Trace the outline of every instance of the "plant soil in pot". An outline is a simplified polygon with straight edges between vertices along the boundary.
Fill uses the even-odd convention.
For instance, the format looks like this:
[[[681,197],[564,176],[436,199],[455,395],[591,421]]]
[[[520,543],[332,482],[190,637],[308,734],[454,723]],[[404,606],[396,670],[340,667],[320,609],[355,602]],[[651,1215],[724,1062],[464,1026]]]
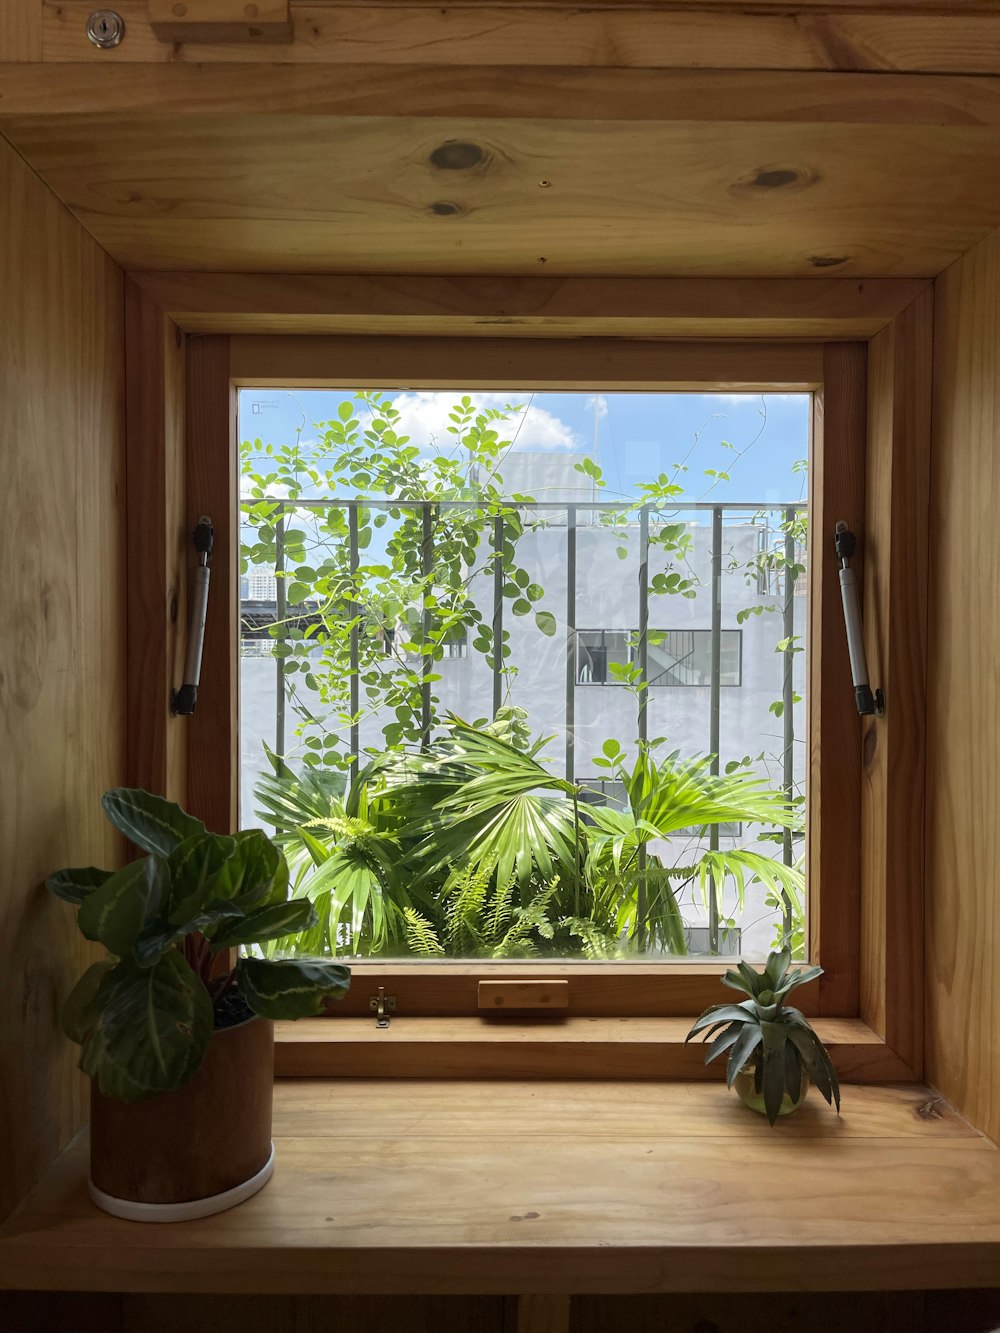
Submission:
[[[240,946],[255,945],[266,955],[281,938],[309,928],[317,919],[308,899],[288,899],[288,871],[283,854],[259,829],[218,837],[174,804],[137,790],[116,789],[103,797],[109,820],[147,855],[116,872],[88,868],[63,870],[48,880],[50,891],[78,906],[81,933],[104,944],[110,957],[88,968],[65,1003],[63,1027],[82,1046],[81,1068],[92,1077],[91,1196],[104,1209],[136,1220],[177,1221],[225,1210],[262,1188],[274,1167],[270,1132],[273,1083],[273,1020],[317,1015],[350,984],[348,970],[327,958],[233,957]]]

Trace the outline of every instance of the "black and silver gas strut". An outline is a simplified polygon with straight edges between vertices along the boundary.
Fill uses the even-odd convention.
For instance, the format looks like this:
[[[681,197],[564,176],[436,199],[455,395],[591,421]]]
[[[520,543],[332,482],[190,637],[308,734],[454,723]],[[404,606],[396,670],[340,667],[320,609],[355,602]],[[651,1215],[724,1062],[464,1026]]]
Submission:
[[[837,556],[840,562],[839,577],[856,705],[859,714],[882,716],[885,712],[885,700],[881,689],[871,690],[864,641],[856,578],[849,562],[856,550],[856,538],[842,519],[836,523],[834,542]]]
[[[189,631],[183,683],[172,695],[171,710],[174,715],[192,715],[196,709],[201,671],[211,573],[210,564],[214,542],[214,530],[210,517],[201,516],[193,533],[193,539],[198,558],[191,593]]]

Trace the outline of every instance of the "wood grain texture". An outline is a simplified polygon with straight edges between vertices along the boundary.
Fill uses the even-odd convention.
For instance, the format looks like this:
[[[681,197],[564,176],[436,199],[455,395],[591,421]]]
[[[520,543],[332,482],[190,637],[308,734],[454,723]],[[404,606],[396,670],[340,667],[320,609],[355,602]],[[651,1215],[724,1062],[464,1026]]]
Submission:
[[[994,236],[943,275],[935,287],[934,423],[930,513],[931,557],[927,799],[927,1066],[929,1077],[958,1103],[973,1122],[996,1140],[1000,1139],[1000,987],[997,983],[997,952],[1000,947],[1000,899],[996,887],[1000,856],[998,761],[1000,630],[995,593],[1000,579],[1000,545],[996,518],[1000,479],[996,455],[1000,410],[1000,237]]]
[[[724,1073],[720,1066],[705,1067],[703,1046],[685,1042],[692,1018],[573,1018],[552,1022],[450,1018],[392,1019],[389,1029],[377,1030],[372,1016],[308,1020],[277,1026],[275,1065],[278,1077],[419,1079],[423,1078],[545,1080],[553,1078],[579,1079],[720,1080]],[[886,1046],[880,1037],[858,1020],[817,1019],[815,1027],[827,1047],[843,1081],[871,1083],[912,1079],[910,1068]]]
[[[292,3],[294,39],[281,46],[200,38],[195,28],[180,36],[181,21],[172,17],[173,31],[161,24],[166,46],[150,20],[146,0],[118,0],[117,8],[126,21],[127,40],[113,52],[100,51],[87,40],[84,28],[91,0],[47,0],[43,7],[44,60],[51,62],[285,61],[304,64],[415,63],[423,60],[435,65],[589,65],[626,67],[861,70],[973,73],[1000,72],[1000,17],[996,13],[964,14],[897,12],[751,13],[741,7],[722,14],[701,8],[615,7],[607,3],[591,7],[512,4],[354,4]],[[174,9],[171,0],[156,0],[167,11]]]
[[[185,368],[183,335],[153,300],[129,280],[126,284],[126,416],[128,565],[128,722],[126,782],[183,803],[186,799],[186,720],[170,716],[171,693],[181,683],[187,628],[187,583],[190,549],[184,474]]]
[[[868,455],[867,459],[864,592],[866,649],[872,686],[885,690],[886,716],[865,718],[863,727],[862,856],[861,1015],[918,1074],[923,1061],[923,839],[914,833],[924,827],[927,629],[928,511],[933,300],[927,291],[871,343],[868,372]]]
[[[525,1295],[517,1298],[514,1325],[517,1333],[570,1333],[570,1318],[571,1300],[569,1295]]]
[[[40,0],[5,0],[0,10],[0,62],[16,61],[29,62],[40,61],[43,56],[43,15]]]
[[[430,274],[763,277],[823,275],[926,277],[936,274],[1000,223],[1000,80],[970,79],[974,94],[934,99],[933,78],[922,78],[895,100],[881,91],[901,76],[823,76],[822,90],[783,89],[780,74],[734,90],[705,76],[715,95],[702,106],[703,84],[641,91],[648,71],[621,71],[621,87],[562,86],[569,74],[606,79],[607,71],[537,71],[538,82],[450,70],[448,77],[392,66],[359,82],[353,65],[323,81],[323,99],[291,116],[311,72],[297,69],[274,103],[268,93],[282,67],[213,66],[83,68],[102,76],[94,95],[110,103],[105,115],[89,115],[75,66],[30,84],[30,101],[71,81],[72,92],[48,114],[16,117],[18,65],[5,72],[0,121],[10,140],[110,253],[129,269]],[[869,77],[877,82],[859,98],[838,97],[839,84]],[[232,96],[253,90],[252,102],[227,110],[227,83],[237,74]],[[122,73],[142,77],[113,104],[110,94]],[[207,71],[211,84],[184,90],[190,75]],[[492,87],[503,89],[503,102],[491,103]]]
[[[215,832],[228,833],[238,828],[238,617],[239,587],[236,428],[236,403],[229,376],[229,340],[221,335],[191,338],[187,346],[187,456],[186,465],[187,527],[192,532],[202,514],[212,519],[215,531],[208,612],[206,619],[201,681],[196,711],[188,720],[187,808]]]
[[[183,328],[192,332],[431,336],[658,337],[687,338],[869,338],[919,294],[920,281],[903,279],[864,280],[832,278],[742,280],[643,278],[483,278],[240,274],[167,272],[134,274],[134,281]]]
[[[820,984],[820,1013],[850,1015],[859,1012],[859,943],[861,900],[861,729],[854,703],[833,535],[836,522],[842,518],[863,540],[866,434],[866,347],[861,343],[825,347],[823,389],[814,396],[809,568],[813,575],[807,660],[810,666],[808,883],[810,887],[810,956],[825,968]],[[864,552],[861,544],[854,567],[862,569]]]
[[[3,754],[0,842],[4,849],[0,894],[0,1139],[6,1147],[6,1167],[0,1175],[0,1217],[25,1193],[83,1119],[85,1083],[75,1070],[77,1051],[58,1030],[59,1007],[93,951],[77,933],[73,911],[47,896],[41,881],[59,867],[92,863],[114,867],[123,851],[100,812],[99,795],[124,777],[125,650],[123,469],[123,306],[121,273],[5,144],[0,143],[0,279],[5,313],[0,325],[0,420],[6,505],[0,528],[0,566],[3,570],[3,633],[0,637],[0,744]]]
[[[411,1087],[375,1082],[339,1101],[336,1084],[323,1086],[328,1098],[320,1135],[278,1134],[276,1175],[265,1190],[237,1210],[195,1223],[140,1228],[99,1214],[85,1197],[85,1142],[77,1141],[15,1217],[0,1242],[0,1286],[60,1289],[245,1293],[249,1282],[256,1293],[509,1293],[519,1295],[641,1291],[878,1290],[990,1285],[995,1280],[1000,1234],[1000,1153],[952,1117],[922,1118],[910,1090],[849,1089],[840,1119],[813,1101],[773,1129],[721,1089],[669,1085],[645,1089],[599,1084],[589,1088],[582,1118],[579,1089],[546,1083],[520,1089],[518,1106],[489,1086],[467,1101],[448,1082]],[[804,1182],[792,1210],[773,1208],[773,1180],[790,1169]],[[279,1123],[315,1090],[278,1084],[275,1101]],[[705,1115],[724,1131],[705,1134]],[[686,1119],[672,1106],[678,1097],[688,1105]]]
[[[233,42],[242,46],[291,41],[292,33],[289,0],[254,0],[253,4],[242,0],[186,0],[182,5],[173,0],[147,0],[148,24],[157,39],[164,43],[189,42]],[[126,31],[131,42],[132,34],[127,25]]]
[[[467,962],[452,960],[443,965],[417,961],[361,960],[351,963],[352,985],[348,992],[329,1006],[332,1016],[368,1016],[370,998],[377,997],[379,986],[395,998],[399,1017],[452,1017],[476,1015],[480,983],[489,983],[496,978],[515,976],[520,980],[555,979],[568,986],[567,1016],[583,1017],[692,1017],[727,995],[720,982],[728,963],[718,963],[570,963],[518,961],[512,973],[511,964],[486,960]],[[796,1004],[807,1014],[819,1013],[819,985],[813,981],[796,990]]]
[[[346,338],[250,335],[231,338],[230,374],[239,386],[324,387],[339,383],[346,386],[452,388],[457,384],[478,388],[527,389],[592,389],[599,387],[667,389],[776,390],[810,389],[822,383],[823,348],[805,343],[735,342],[696,342],[600,339],[579,340]]]

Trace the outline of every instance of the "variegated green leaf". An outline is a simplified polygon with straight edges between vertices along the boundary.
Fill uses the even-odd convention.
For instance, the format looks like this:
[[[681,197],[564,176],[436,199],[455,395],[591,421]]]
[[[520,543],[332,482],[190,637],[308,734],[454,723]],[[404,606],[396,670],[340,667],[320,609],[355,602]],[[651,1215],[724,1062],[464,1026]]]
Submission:
[[[99,889],[114,872],[93,867],[63,869],[46,879],[46,887],[54,896],[79,906],[95,889]]]
[[[205,826],[201,821],[187,814],[176,804],[139,789],[117,788],[104,793],[102,805],[109,820],[126,838],[143,851],[168,857],[178,844],[195,834],[205,832]]]
[[[92,1003],[99,1012],[82,1049],[81,1068],[96,1079],[102,1094],[130,1102],[152,1094],[178,1089],[188,1081],[202,1062],[212,1035],[213,1021],[212,1003],[205,988],[177,950],[170,950],[148,969],[129,961],[119,963],[102,978]]]
[[[327,999],[336,998],[349,987],[350,971],[341,965],[322,959],[301,958],[266,960],[243,957],[237,963],[236,974],[238,987],[254,1012],[272,1019],[294,1019],[320,1015]]]
[[[138,935],[150,921],[161,914],[166,904],[169,891],[169,876],[166,862],[160,856],[149,856],[124,867],[88,896],[80,908],[78,921],[80,929],[87,938],[99,941],[114,955],[124,958],[131,956]]]
[[[168,859],[171,882],[169,921],[173,926],[181,926],[199,915],[210,900],[226,896],[216,890],[216,878],[236,851],[237,845],[234,838],[201,832],[185,839],[174,848]]]
[[[62,1028],[68,1037],[79,1044],[83,1043],[100,1015],[96,999],[103,978],[117,965],[107,960],[92,964],[79,979],[65,1002],[62,1015]]]
[[[295,899],[257,909],[221,926],[219,930],[210,932],[214,950],[246,944],[257,943],[307,930],[317,923],[317,914],[310,899]]]

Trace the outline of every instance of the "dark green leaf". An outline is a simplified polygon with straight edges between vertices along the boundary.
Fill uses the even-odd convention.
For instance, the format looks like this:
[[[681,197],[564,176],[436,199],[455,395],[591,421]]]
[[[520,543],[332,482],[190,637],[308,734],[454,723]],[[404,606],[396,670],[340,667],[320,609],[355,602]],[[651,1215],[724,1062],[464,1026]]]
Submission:
[[[122,958],[129,957],[140,933],[149,921],[160,915],[166,904],[169,891],[169,875],[166,861],[158,856],[149,856],[139,861],[132,862],[110,877],[100,888],[93,891],[81,906],[78,919],[80,930],[87,938],[100,941],[112,954]]]
[[[237,984],[246,1001],[255,1012],[265,1017],[285,1020],[316,1016],[324,1010],[326,1000],[338,997],[349,987],[350,971],[341,965],[323,959],[293,958],[274,960],[263,960],[244,957],[239,959],[236,970]]]
[[[109,821],[141,850],[167,857],[179,843],[197,833],[205,833],[205,826],[201,821],[187,814],[176,804],[139,789],[117,788],[104,793],[102,804]]]
[[[100,887],[110,878],[113,872],[93,867],[60,870],[46,879],[46,888],[55,896],[76,905],[80,905],[94,890]]]
[[[113,962],[107,960],[93,963],[79,979],[65,1002],[62,1015],[63,1032],[72,1040],[80,1044],[84,1042],[97,1019],[99,1012],[95,1000],[99,987],[105,976],[116,966]]]
[[[255,909],[212,935],[213,949],[218,949],[252,943],[257,943],[287,935],[296,934],[312,927],[317,921],[315,909],[309,899],[295,899]]]
[[[81,1069],[96,1079],[102,1093],[128,1102],[184,1086],[200,1065],[212,1036],[213,1020],[212,1004],[207,991],[177,950],[170,950],[153,967],[144,969],[129,961],[119,963],[102,978],[92,1004],[100,1011],[81,1052]]]

